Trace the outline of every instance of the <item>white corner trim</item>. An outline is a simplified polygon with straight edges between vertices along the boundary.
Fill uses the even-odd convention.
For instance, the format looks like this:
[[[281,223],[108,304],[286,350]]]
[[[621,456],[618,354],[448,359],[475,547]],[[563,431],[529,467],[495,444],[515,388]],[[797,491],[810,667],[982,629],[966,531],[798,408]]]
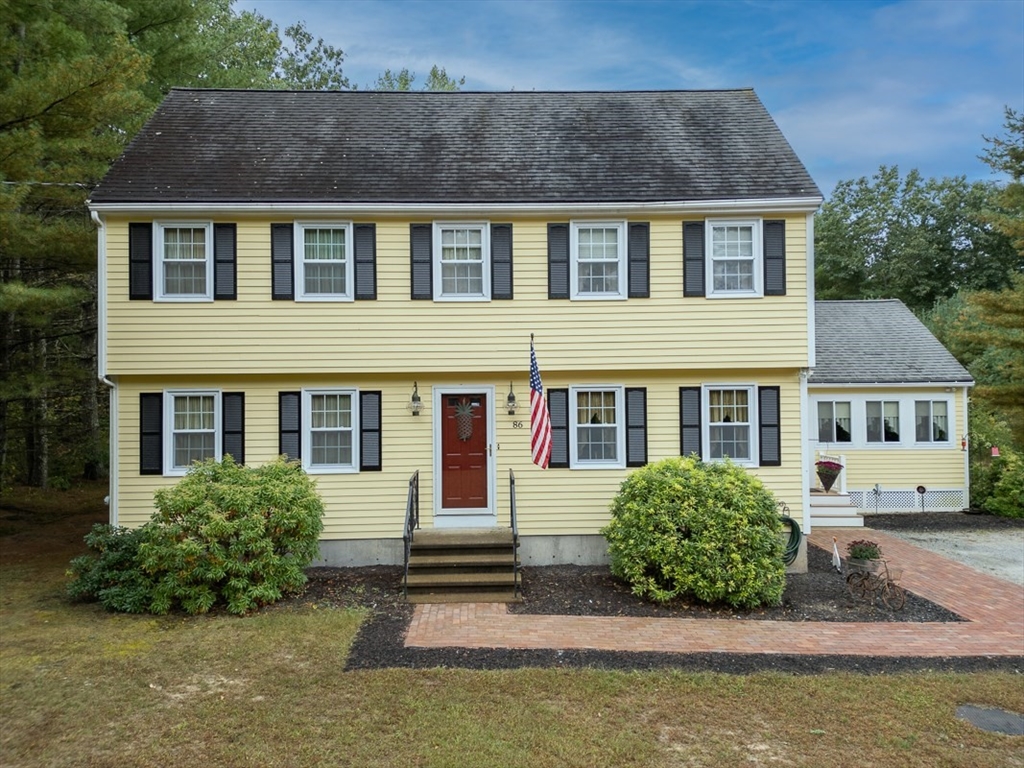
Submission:
[[[810,508],[810,480],[813,452],[812,442],[804,437],[807,433],[810,420],[808,381],[809,369],[801,369],[799,376],[800,427],[801,461],[801,476],[802,526],[805,535],[810,535],[812,526]]]
[[[808,368],[813,370],[816,366],[816,349],[815,268],[814,231],[814,212],[807,213],[806,242],[807,264],[806,271],[808,306]]]
[[[105,222],[102,216],[94,210],[91,214],[91,218],[97,229],[97,313],[98,317],[97,338],[97,372],[100,380],[104,380],[106,376],[107,360],[107,335],[108,329],[107,316],[108,300],[106,235]]]
[[[109,524],[116,527],[119,523],[118,516],[119,468],[119,439],[118,435],[119,423],[119,391],[116,382],[108,382],[111,388],[109,392],[109,434],[108,501]]]

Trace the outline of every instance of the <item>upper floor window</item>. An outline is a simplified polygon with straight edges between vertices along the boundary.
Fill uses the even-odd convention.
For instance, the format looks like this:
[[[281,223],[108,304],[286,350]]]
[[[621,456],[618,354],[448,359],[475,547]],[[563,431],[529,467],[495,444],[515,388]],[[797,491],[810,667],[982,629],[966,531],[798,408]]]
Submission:
[[[762,256],[761,223],[757,221],[730,221],[708,221],[706,230],[708,239],[707,251],[710,255],[708,274],[707,296],[762,296]]]
[[[596,298],[626,298],[626,272],[627,254],[625,222],[573,222],[571,229],[570,254],[572,297],[577,299]]]
[[[728,458],[738,463],[754,463],[756,458],[754,425],[756,421],[754,407],[755,390],[753,386],[740,387],[706,387],[707,450],[704,454],[714,460]]]
[[[944,401],[915,401],[915,434],[917,442],[949,442],[948,402]]]
[[[194,462],[212,458],[220,460],[221,435],[220,398],[218,391],[181,391],[168,393],[164,401],[166,410],[165,422],[170,428],[165,430],[165,475],[183,475]]]
[[[818,441],[822,443],[850,443],[852,439],[851,403],[846,401],[820,401],[817,405],[818,433]]]
[[[213,300],[213,258],[212,225],[208,223],[176,223],[156,223],[154,227],[155,248],[157,265],[157,298],[172,300]]]
[[[489,300],[491,291],[489,228],[485,223],[437,223],[434,227],[434,252],[436,256],[434,264],[434,298],[442,300]]]
[[[353,472],[358,470],[358,417],[356,389],[332,389],[328,390],[307,390],[303,392],[303,413],[302,424],[307,426],[303,431],[301,452],[305,469],[311,472]]]
[[[576,387],[570,389],[570,431],[571,467],[625,467],[624,444],[625,435],[624,422],[623,387]]]
[[[353,279],[352,228],[350,224],[325,223],[305,223],[297,222],[295,226],[296,282],[298,300],[351,300]]]
[[[866,401],[866,440],[870,443],[900,443],[900,424],[899,401]]]

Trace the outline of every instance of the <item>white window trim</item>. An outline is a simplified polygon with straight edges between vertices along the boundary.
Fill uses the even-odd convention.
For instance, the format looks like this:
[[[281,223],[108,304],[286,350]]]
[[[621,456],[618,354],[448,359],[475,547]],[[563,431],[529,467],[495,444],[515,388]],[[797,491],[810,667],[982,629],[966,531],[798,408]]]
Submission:
[[[810,395],[810,443],[818,450],[826,451],[867,450],[889,451],[911,448],[927,450],[947,450],[956,444],[957,426],[957,415],[954,395],[943,393],[922,393],[911,390],[896,394],[889,391],[881,391],[874,393]],[[824,443],[818,440],[816,415],[818,402],[849,401],[851,405],[851,423],[852,441],[845,443]],[[899,402],[900,438],[899,442],[868,442],[867,437],[867,419],[866,408],[868,402],[895,402]],[[916,435],[915,403],[922,400],[946,403],[948,416],[947,441],[943,442],[931,441],[918,443]]]
[[[840,396],[834,397],[822,397],[814,399],[810,411],[810,427],[812,431],[811,440],[819,446],[835,446],[841,448],[854,446],[856,441],[856,415],[857,403],[851,398],[844,399]],[[836,426],[835,409],[835,403],[847,403],[850,408],[850,441],[840,441],[836,440],[824,442],[819,439],[818,406],[822,403],[833,403],[832,415],[833,419],[833,434]]]
[[[314,302],[322,301],[331,302],[354,301],[354,257],[353,226],[351,222],[326,221],[305,221],[295,220],[294,225],[294,235],[293,256],[295,280],[295,300]],[[305,264],[304,233],[307,228],[318,229],[339,229],[345,231],[345,282],[348,289],[345,293],[307,293],[305,287]]]
[[[570,300],[594,301],[625,300],[628,296],[628,257],[627,224],[626,220],[598,221],[570,221]],[[579,264],[578,253],[580,228],[613,228],[618,230],[618,279],[619,290],[614,293],[585,293],[579,291]]]
[[[213,226],[211,221],[155,221],[153,228],[153,242],[154,268],[156,273],[154,297],[154,301],[163,302],[212,302],[214,298],[214,279]],[[205,294],[167,294],[165,288],[164,230],[178,228],[201,228],[205,230],[205,248],[206,290]]]
[[[349,387],[329,387],[325,388],[303,389],[301,399],[301,452],[303,469],[309,474],[345,474],[358,473],[360,466],[359,444],[360,432],[360,402],[358,389]],[[343,465],[312,465],[312,438],[311,401],[313,395],[350,395],[352,404],[352,463]]]
[[[617,469],[626,467],[626,426],[624,385],[594,384],[592,385],[579,385],[569,387],[568,403],[569,419],[569,437],[570,469]],[[578,418],[576,395],[581,392],[594,392],[592,391],[615,392],[616,425],[616,451],[617,457],[615,461],[584,459],[579,458],[577,436]]]
[[[712,462],[721,462],[725,460],[711,458],[710,439],[711,424],[710,415],[710,392],[721,390],[747,390],[748,394],[749,426],[750,431],[749,435],[750,457],[746,459],[738,459],[734,457],[727,457],[736,465],[746,467],[759,467],[759,437],[760,425],[758,409],[758,388],[756,384],[748,383],[717,383],[702,385],[702,435],[702,454]]]
[[[910,403],[912,418],[911,424],[913,431],[914,447],[927,447],[932,446],[949,448],[953,443],[955,410],[952,398],[928,396],[913,397]],[[946,431],[947,439],[943,441],[930,439],[925,441],[918,441],[917,436],[916,402],[926,402],[930,403],[929,414],[930,418],[934,419],[934,404],[938,402],[945,403],[947,412],[947,426]],[[932,431],[930,423],[929,434]]]
[[[433,221],[432,240],[433,255],[432,259],[433,297],[434,301],[455,302],[486,302],[491,300],[491,262],[490,223],[486,221]],[[482,280],[482,293],[478,295],[447,295],[443,293],[442,270],[442,230],[451,228],[476,229],[481,230]]]
[[[189,396],[212,396],[214,400],[214,458],[219,462],[222,458],[223,434],[222,409],[222,394],[220,390],[165,390],[163,394],[163,427],[162,431],[163,451],[163,476],[184,476],[188,471],[190,467],[174,467],[174,401],[176,397]]]
[[[764,262],[763,243],[763,222],[762,218],[734,219],[705,219],[705,265],[706,297],[719,299],[742,298],[760,298],[764,296],[763,285]],[[715,291],[714,283],[713,229],[722,226],[750,226],[752,230],[753,270],[754,289],[749,291]]]

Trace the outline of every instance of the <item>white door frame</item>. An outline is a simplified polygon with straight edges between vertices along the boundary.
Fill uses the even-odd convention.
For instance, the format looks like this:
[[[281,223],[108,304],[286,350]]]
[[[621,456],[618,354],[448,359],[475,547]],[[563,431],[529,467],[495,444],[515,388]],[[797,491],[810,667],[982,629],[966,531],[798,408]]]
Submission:
[[[497,525],[496,482],[496,447],[495,432],[497,415],[494,385],[436,385],[432,387],[433,441],[433,475],[435,479],[433,493],[434,528],[465,527],[492,527]],[[482,393],[486,395],[489,401],[485,415],[487,430],[487,468],[488,508],[460,510],[442,510],[442,420],[444,416],[443,396],[448,395]]]

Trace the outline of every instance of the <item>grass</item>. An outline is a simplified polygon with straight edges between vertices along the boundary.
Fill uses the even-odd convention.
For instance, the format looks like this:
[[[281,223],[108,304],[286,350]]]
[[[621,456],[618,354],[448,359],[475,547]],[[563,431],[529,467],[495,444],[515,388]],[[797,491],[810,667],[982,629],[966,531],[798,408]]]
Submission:
[[[201,764],[223,766],[585,766],[856,765],[873,766],[1024,766],[1022,739],[986,733],[954,718],[955,707],[964,702],[1024,711],[1024,680],[1012,674],[869,676],[841,674],[804,677],[763,674],[744,677],[680,673],[534,669],[509,671],[425,670],[343,671],[346,654],[364,616],[358,612],[307,607],[265,612],[241,619],[226,616],[153,618],[107,614],[93,605],[70,605],[62,596],[64,569],[101,508],[77,496],[64,516],[54,513],[52,498],[40,522],[18,521],[17,532],[0,538],[0,749],[2,766],[160,766]]]

